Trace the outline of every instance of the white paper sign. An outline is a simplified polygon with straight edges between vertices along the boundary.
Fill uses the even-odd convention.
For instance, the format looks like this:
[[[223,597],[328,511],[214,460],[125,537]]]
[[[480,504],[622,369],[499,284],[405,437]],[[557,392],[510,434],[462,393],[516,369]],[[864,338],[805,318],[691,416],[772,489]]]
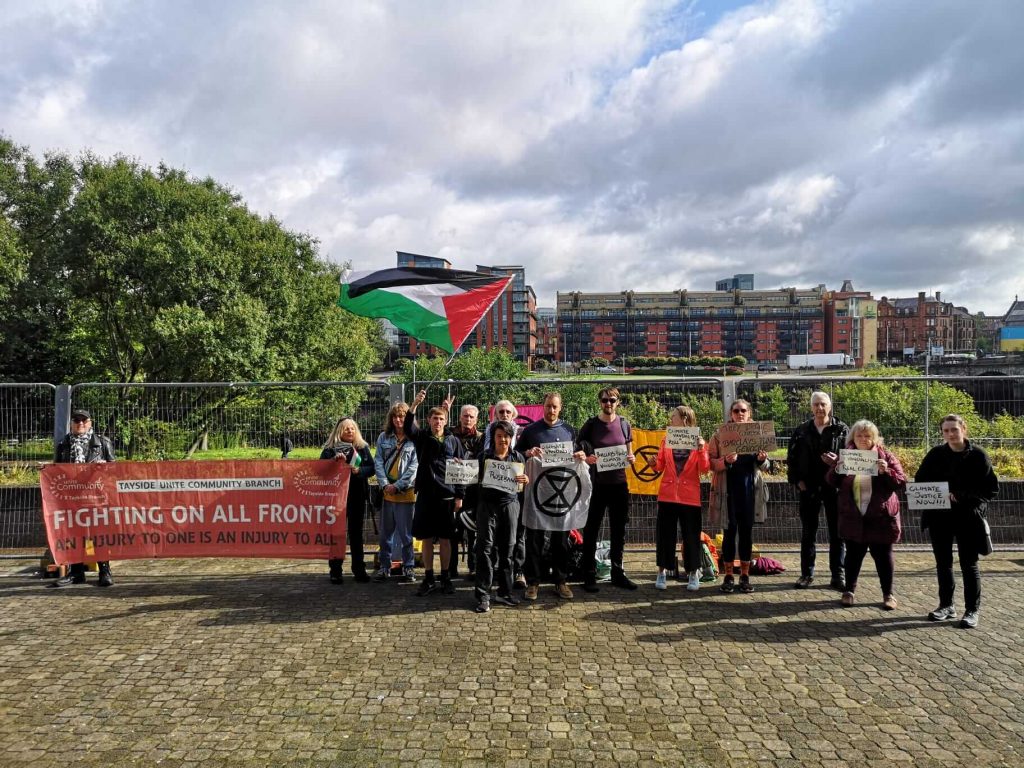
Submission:
[[[699,427],[682,427],[668,426],[666,434],[666,444],[668,448],[675,450],[695,450],[699,448],[700,431]]]
[[[524,465],[520,463],[509,462],[487,459],[485,462],[482,486],[486,488],[491,488],[511,493],[518,493],[519,485],[516,479],[518,475],[523,474]]]
[[[906,494],[909,510],[950,509],[948,482],[937,482],[931,483],[919,482],[908,482],[906,486]]]
[[[542,461],[542,466],[546,467],[567,465],[573,463],[573,445],[571,441],[543,443],[539,446],[543,452]]]
[[[477,459],[468,459],[450,458],[446,460],[445,473],[445,483],[448,485],[469,485],[479,483],[479,464]]]
[[[627,457],[628,450],[625,445],[617,446],[595,448],[594,452],[598,460],[596,466],[597,472],[603,472],[624,469],[628,466]]]
[[[877,452],[873,450],[840,449],[840,467],[836,470],[839,474],[863,476],[877,476],[878,472],[877,462],[878,458]]]

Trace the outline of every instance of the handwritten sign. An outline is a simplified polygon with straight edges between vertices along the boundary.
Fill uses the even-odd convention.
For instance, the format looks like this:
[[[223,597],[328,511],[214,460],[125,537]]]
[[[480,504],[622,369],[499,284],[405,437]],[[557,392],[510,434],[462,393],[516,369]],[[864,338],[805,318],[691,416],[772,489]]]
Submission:
[[[485,459],[484,472],[481,485],[485,488],[490,488],[512,493],[517,493],[520,487],[516,478],[523,473],[524,465],[520,463],[509,462]]]
[[[573,463],[573,445],[571,441],[544,443],[540,447],[543,452],[542,461],[542,466],[546,467],[553,466],[563,466]]]
[[[445,471],[445,483],[448,485],[470,485],[478,483],[479,471],[479,462],[475,459],[468,459],[450,458],[446,460]]]
[[[627,458],[628,450],[626,446],[616,446],[596,448],[594,452],[598,460],[596,466],[598,472],[612,471],[625,469],[628,465]]]
[[[666,434],[666,444],[668,448],[675,450],[695,450],[699,448],[700,432],[699,427],[682,427],[668,426]]]
[[[906,486],[906,494],[909,510],[950,509],[949,490],[947,482],[935,482],[931,483],[919,482],[908,482]]]
[[[755,453],[759,451],[769,452],[775,450],[776,444],[774,422],[768,421],[757,421],[753,422],[732,422],[723,424],[718,430],[720,449],[723,456],[733,453]]]
[[[878,458],[877,452],[873,450],[840,449],[840,465],[837,469],[837,473],[846,475],[869,476],[877,476],[878,472],[877,462]]]

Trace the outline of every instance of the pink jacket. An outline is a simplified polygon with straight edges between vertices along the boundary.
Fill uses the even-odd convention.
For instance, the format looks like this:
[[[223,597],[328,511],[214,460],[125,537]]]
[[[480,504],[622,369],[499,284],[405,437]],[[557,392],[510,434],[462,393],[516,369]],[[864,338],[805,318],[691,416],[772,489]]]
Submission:
[[[668,502],[697,507],[701,506],[700,489],[700,475],[711,470],[707,446],[700,450],[692,450],[681,473],[677,474],[673,453],[663,439],[655,463],[655,469],[662,473],[658,496],[658,500]]]

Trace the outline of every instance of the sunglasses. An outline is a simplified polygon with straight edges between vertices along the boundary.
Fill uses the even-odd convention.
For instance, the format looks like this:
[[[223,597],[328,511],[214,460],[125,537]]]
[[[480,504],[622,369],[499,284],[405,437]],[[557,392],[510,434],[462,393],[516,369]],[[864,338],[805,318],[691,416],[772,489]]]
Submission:
[[[618,402],[618,398],[611,397],[613,398],[602,398],[601,397],[600,402],[605,404],[610,403],[614,403]]]
[[[733,410],[732,408],[732,413],[744,413],[748,412],[748,409],[744,408],[734,408]]]
[[[498,410],[497,412],[498,414],[502,414],[511,415],[513,412],[510,410]]]
[[[82,417],[77,417],[72,419],[73,424],[74,423],[85,423],[89,421],[90,421],[90,419]]]

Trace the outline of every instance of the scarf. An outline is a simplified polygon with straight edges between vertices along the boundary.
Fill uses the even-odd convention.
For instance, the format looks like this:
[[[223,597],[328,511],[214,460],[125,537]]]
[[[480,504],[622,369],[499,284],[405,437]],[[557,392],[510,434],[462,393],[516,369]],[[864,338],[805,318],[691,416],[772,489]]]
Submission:
[[[93,436],[93,430],[91,429],[82,435],[70,434],[70,456],[71,462],[76,464],[87,463],[88,457],[88,450],[90,442]]]

